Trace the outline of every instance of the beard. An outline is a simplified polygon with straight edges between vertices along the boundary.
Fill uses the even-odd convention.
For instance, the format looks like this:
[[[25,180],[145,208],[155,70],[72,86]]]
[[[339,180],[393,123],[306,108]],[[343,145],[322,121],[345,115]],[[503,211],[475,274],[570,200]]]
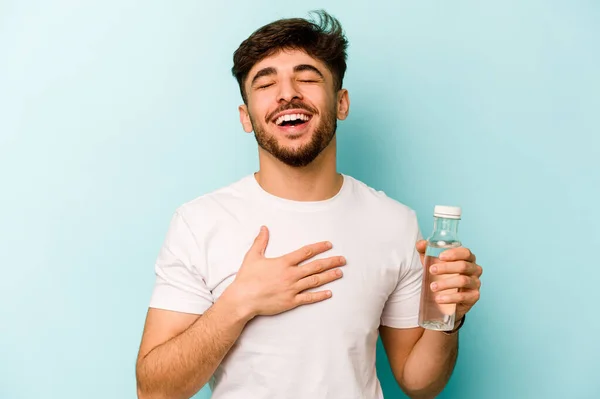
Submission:
[[[291,148],[280,145],[275,136],[267,133],[263,126],[255,122],[250,114],[250,119],[258,145],[277,159],[287,165],[293,167],[303,167],[308,165],[315,160],[320,153],[328,146],[335,135],[337,127],[337,118],[335,112],[335,108],[328,110],[323,114],[318,126],[315,129],[309,142],[298,148]],[[314,117],[315,113],[313,109],[304,104],[297,102],[293,102],[277,110],[273,114],[284,111],[288,109],[304,109],[310,111]]]

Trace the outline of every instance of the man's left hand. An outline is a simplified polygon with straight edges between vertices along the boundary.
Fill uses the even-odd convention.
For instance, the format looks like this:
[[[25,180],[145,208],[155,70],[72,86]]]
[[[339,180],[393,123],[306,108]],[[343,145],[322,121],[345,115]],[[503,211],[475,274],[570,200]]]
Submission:
[[[444,251],[440,256],[440,262],[431,266],[429,272],[435,275],[447,275],[432,284],[431,290],[435,293],[451,289],[459,289],[456,293],[440,295],[436,296],[436,302],[442,304],[456,304],[456,321],[460,320],[475,304],[479,300],[481,283],[480,278],[483,272],[482,267],[476,264],[476,257],[467,247],[459,247]],[[416,243],[416,248],[420,254],[422,264],[424,264],[424,259],[427,243],[424,239]]]

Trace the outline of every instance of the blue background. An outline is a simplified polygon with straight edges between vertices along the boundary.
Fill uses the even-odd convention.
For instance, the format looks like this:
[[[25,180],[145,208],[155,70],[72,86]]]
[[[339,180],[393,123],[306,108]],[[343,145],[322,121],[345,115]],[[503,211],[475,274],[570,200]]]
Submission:
[[[349,67],[345,83],[352,100],[350,118],[339,125],[339,168],[417,210],[424,235],[430,234],[434,204],[461,205],[465,214],[459,231],[465,244],[473,249],[485,270],[482,299],[465,324],[457,368],[442,398],[600,398],[598,328],[599,274],[595,256],[600,246],[597,209],[600,183],[600,3],[596,1],[375,1],[233,2],[104,0],[100,1],[3,1],[0,7],[0,398],[135,398],[134,364],[153,281],[153,265],[173,210],[187,200],[227,184],[257,169],[256,145],[252,135],[244,134],[238,122],[239,91],[230,71],[233,51],[254,29],[279,17],[306,16],[310,9],[325,8],[340,19],[350,40]],[[378,365],[387,398],[402,397],[380,350]]]

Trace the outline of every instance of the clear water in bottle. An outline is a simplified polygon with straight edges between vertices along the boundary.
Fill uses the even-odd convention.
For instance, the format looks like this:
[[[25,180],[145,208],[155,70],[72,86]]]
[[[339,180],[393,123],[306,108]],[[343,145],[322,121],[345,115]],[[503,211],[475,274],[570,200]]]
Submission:
[[[432,291],[430,287],[432,283],[453,276],[451,275],[433,275],[428,271],[433,264],[440,262],[439,255],[445,250],[462,246],[459,241],[439,241],[429,243],[424,260],[424,274],[421,299],[419,325],[424,328],[441,331],[448,331],[454,328],[456,304],[438,304],[435,299],[437,295],[446,295],[456,293],[458,289],[452,289],[435,292]]]
[[[439,256],[444,251],[461,246],[458,236],[458,225],[462,214],[461,207],[443,206],[439,205],[434,208],[434,229],[427,241],[427,247],[424,260],[424,268],[420,301],[419,324],[423,328],[440,331],[449,331],[453,329],[455,322],[456,304],[441,304],[436,301],[437,296],[454,294],[458,291],[456,288],[433,292],[430,287],[432,283],[456,276],[447,274],[439,275],[432,275],[429,268],[440,261]]]

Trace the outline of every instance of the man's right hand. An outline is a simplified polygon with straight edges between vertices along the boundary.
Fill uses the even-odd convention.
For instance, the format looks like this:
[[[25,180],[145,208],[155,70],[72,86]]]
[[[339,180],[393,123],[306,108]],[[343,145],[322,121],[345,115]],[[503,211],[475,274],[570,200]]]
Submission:
[[[301,263],[332,248],[332,244],[328,242],[322,242],[308,245],[288,254],[275,258],[265,258],[265,252],[269,239],[269,231],[264,225],[247,253],[235,279],[222,295],[223,299],[227,298],[234,303],[238,311],[242,313],[244,318],[250,319],[259,315],[273,315],[281,313],[302,305],[323,301],[331,297],[331,291],[325,290],[314,292],[306,292],[306,290],[318,287],[342,277],[342,271],[335,268],[346,264],[345,258],[337,256],[317,260],[298,266]]]

